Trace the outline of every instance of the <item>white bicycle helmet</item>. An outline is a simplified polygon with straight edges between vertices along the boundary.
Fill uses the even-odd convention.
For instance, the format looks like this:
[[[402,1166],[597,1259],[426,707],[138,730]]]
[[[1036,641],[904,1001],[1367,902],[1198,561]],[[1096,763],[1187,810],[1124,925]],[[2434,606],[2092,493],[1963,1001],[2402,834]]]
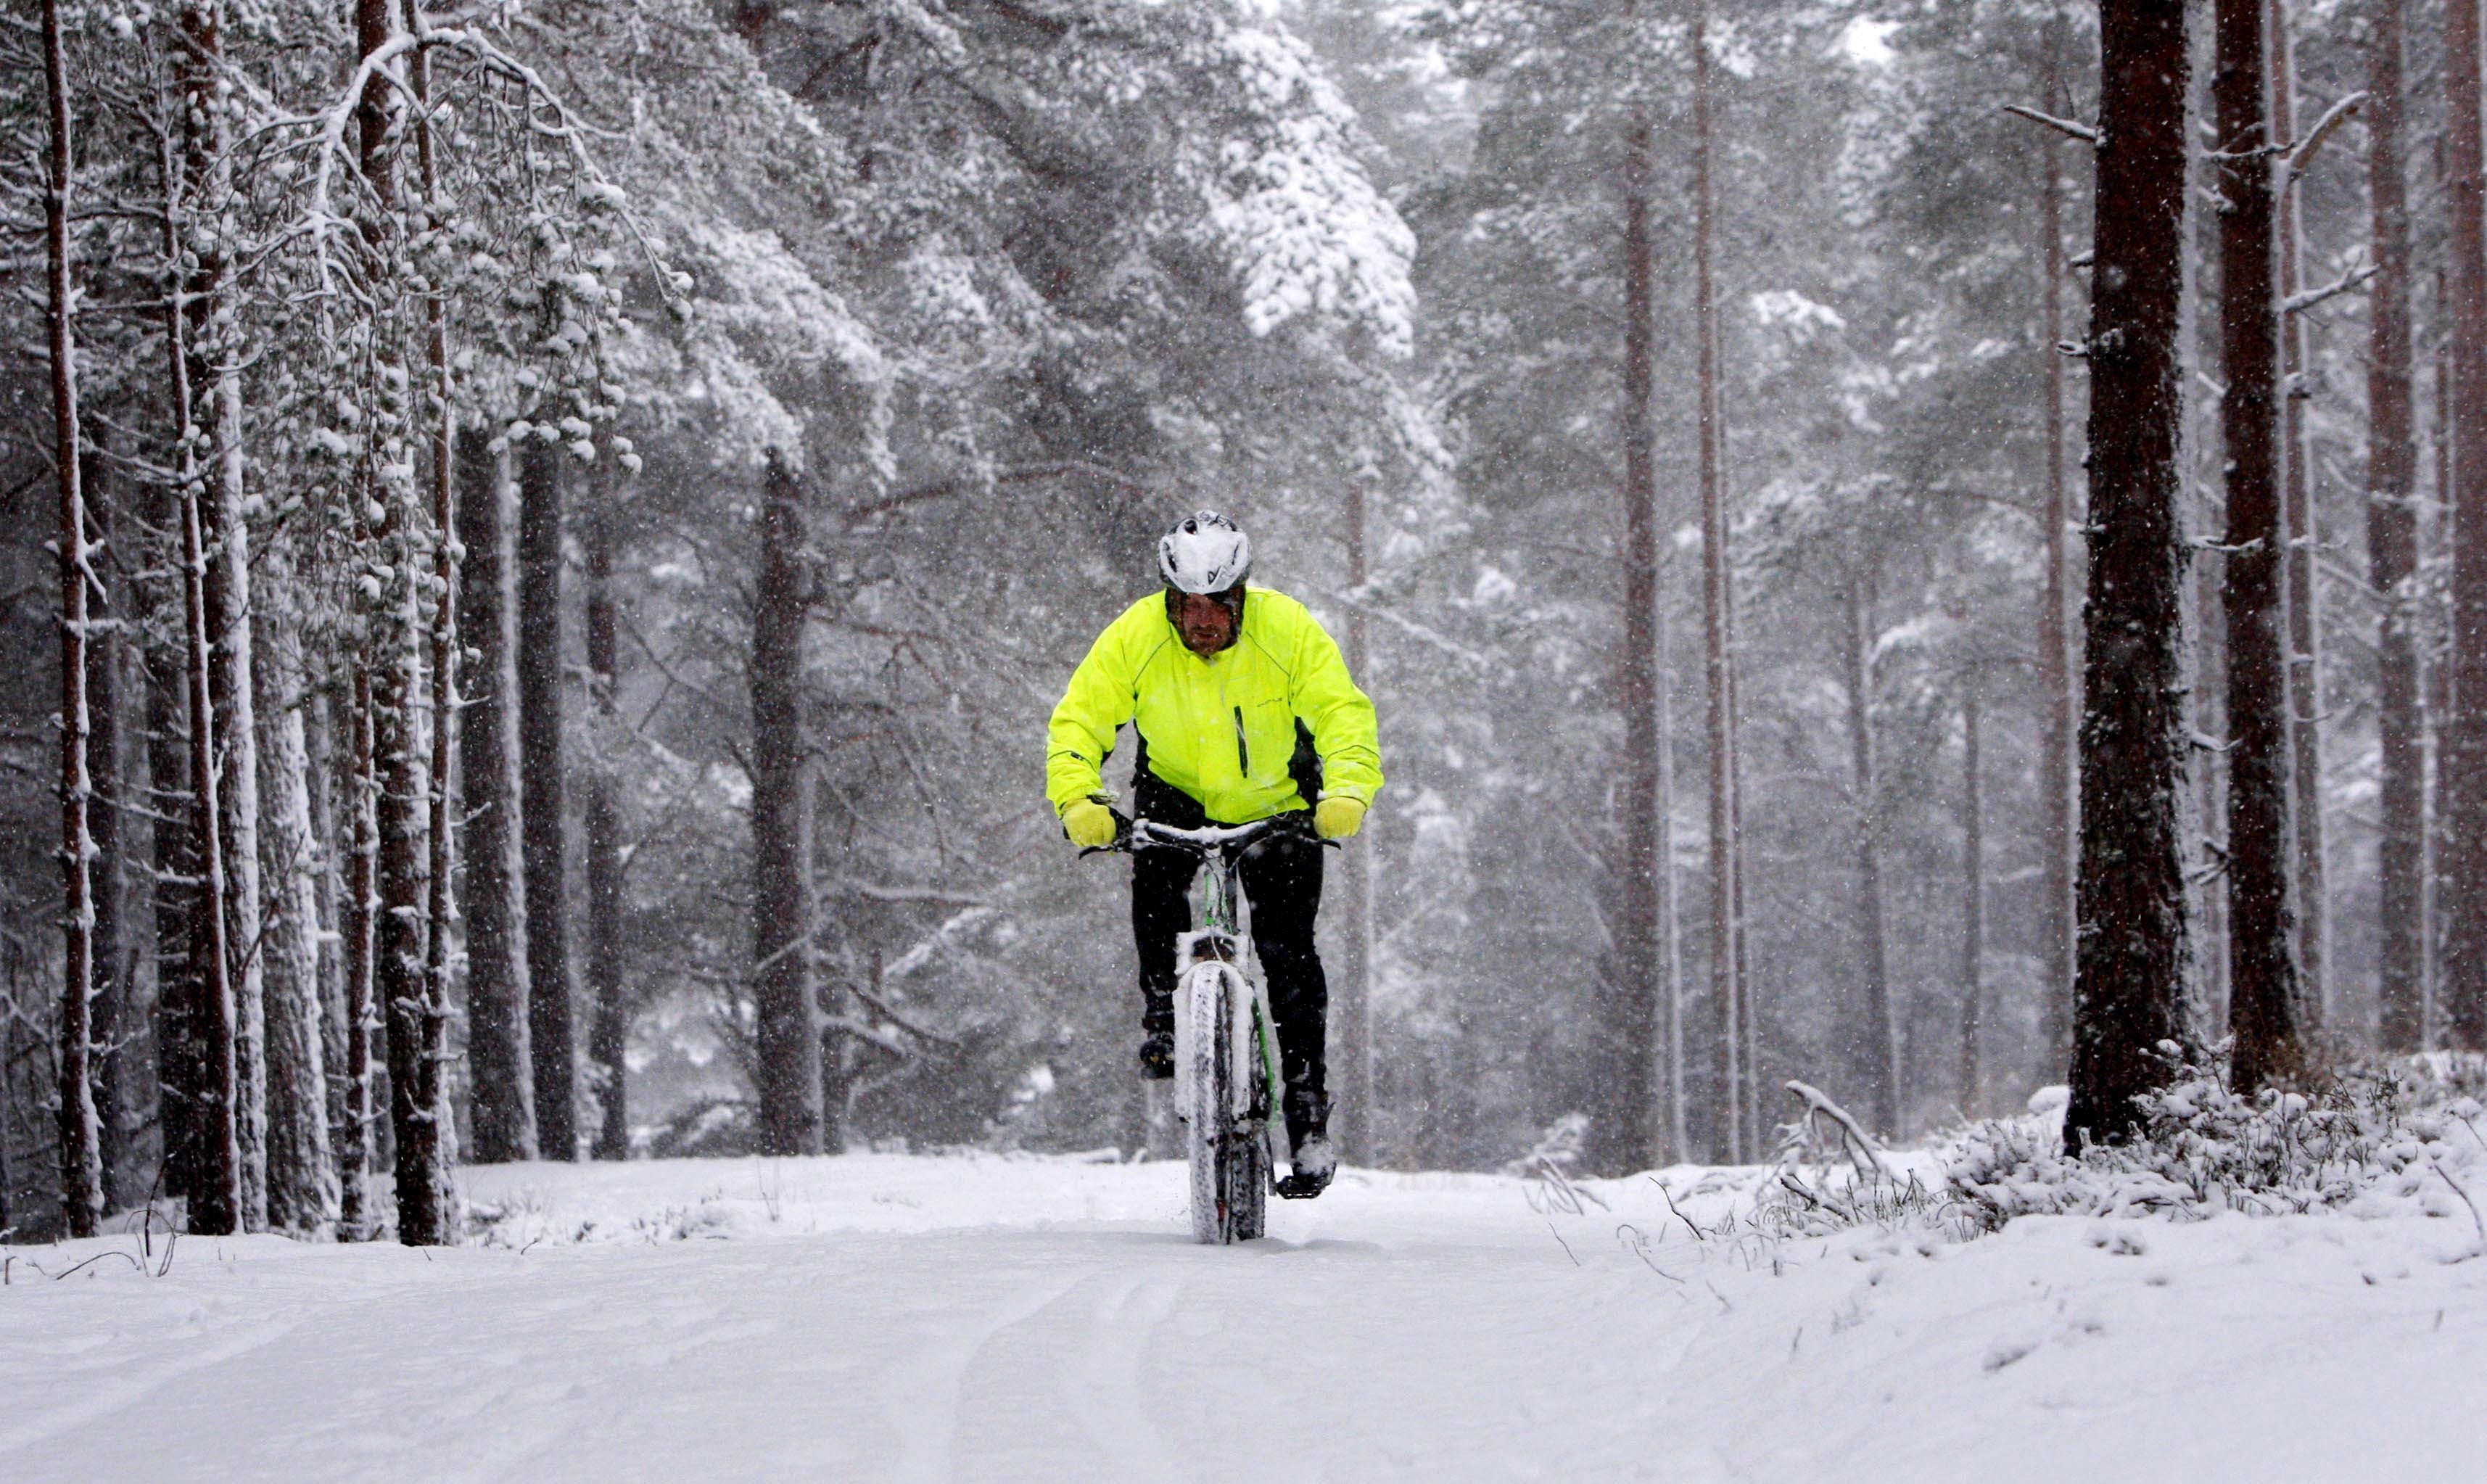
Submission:
[[[1159,566],[1167,586],[1187,593],[1210,595],[1225,592],[1243,580],[1249,572],[1251,556],[1250,541],[1230,518],[1206,509],[1184,518],[1159,543]]]

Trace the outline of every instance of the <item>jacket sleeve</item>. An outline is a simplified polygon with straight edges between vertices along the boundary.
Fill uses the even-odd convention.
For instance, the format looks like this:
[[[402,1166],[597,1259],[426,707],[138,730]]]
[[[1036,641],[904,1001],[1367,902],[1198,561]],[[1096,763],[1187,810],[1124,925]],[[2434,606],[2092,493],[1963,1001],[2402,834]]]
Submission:
[[[1375,707],[1369,697],[1355,686],[1337,643],[1308,611],[1302,611],[1292,669],[1294,714],[1309,727],[1323,766],[1323,793],[1353,798],[1369,806],[1383,784]]]
[[[1047,796],[1057,816],[1072,803],[1103,792],[1102,768],[1120,727],[1132,719],[1134,705],[1133,647],[1120,619],[1104,630],[1076,668],[1049,721],[1046,771]]]

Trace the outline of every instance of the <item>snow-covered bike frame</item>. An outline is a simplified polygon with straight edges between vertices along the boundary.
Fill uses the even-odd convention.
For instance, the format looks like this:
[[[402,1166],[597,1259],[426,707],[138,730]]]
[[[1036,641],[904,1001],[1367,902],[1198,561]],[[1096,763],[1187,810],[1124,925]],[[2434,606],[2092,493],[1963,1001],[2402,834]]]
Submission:
[[[1248,908],[1239,882],[1239,865],[1251,845],[1278,834],[1312,839],[1308,815],[1292,813],[1239,826],[1184,829],[1141,819],[1130,822],[1111,851],[1184,850],[1198,855],[1206,868],[1199,928],[1178,936],[1173,1102],[1188,1163],[1190,1222],[1196,1241],[1219,1246],[1262,1236],[1273,1170],[1286,1153],[1277,1147],[1282,1126],[1271,1117],[1278,1076],[1274,1028],[1255,957],[1247,967]]]

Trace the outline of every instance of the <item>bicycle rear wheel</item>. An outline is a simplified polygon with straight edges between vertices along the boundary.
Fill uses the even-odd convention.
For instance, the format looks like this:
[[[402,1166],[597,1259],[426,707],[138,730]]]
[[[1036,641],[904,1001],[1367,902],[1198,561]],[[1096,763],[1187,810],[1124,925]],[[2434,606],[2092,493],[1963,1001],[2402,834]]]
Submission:
[[[1191,1227],[1196,1241],[1216,1246],[1260,1237],[1264,1229],[1269,1173],[1267,1148],[1253,1114],[1267,1109],[1266,1078],[1248,1022],[1250,1000],[1248,988],[1231,965],[1202,962],[1188,972],[1182,986],[1183,1113],[1185,1117]]]

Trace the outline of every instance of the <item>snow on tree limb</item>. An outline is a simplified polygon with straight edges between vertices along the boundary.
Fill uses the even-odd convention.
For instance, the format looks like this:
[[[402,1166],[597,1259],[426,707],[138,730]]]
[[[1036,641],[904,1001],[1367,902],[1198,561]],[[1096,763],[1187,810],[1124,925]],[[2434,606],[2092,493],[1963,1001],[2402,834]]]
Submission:
[[[2001,104],[2002,111],[2059,131],[2071,137],[2095,146],[2100,143],[2100,133],[2095,127],[2071,120],[2053,115],[2031,107],[2015,103]]]

